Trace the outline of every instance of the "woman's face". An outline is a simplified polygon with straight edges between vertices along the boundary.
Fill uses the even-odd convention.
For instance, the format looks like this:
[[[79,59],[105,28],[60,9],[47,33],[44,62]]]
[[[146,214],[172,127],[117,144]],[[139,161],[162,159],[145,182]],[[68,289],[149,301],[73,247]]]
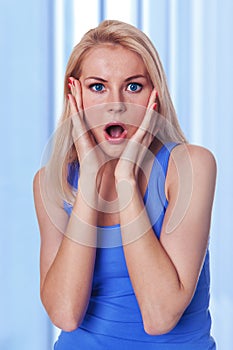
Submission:
[[[119,45],[113,45],[109,44],[99,46],[93,49],[88,53],[83,62],[81,75],[79,80],[81,84],[82,90],[83,107],[85,113],[86,123],[94,136],[96,141],[101,147],[103,151],[111,156],[119,156],[124,148],[126,140],[132,137],[141,123],[144,116],[151,92],[153,87],[142,59],[139,55]]]

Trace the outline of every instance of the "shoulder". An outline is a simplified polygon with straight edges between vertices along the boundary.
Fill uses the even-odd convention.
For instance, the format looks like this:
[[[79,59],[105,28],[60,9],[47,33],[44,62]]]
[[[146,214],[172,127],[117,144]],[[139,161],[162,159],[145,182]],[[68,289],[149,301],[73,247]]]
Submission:
[[[44,179],[45,173],[45,167],[44,167],[40,169],[35,173],[33,180],[33,189],[35,194],[35,191],[39,191],[37,190],[41,187],[40,186]]]
[[[192,162],[197,163],[201,165],[205,165],[205,169],[208,165],[212,170],[216,169],[216,161],[214,156],[212,152],[208,149],[204,147],[190,144],[187,144],[186,147]]]
[[[211,151],[204,147],[186,143],[178,145],[172,149],[169,161],[167,174],[166,185],[167,191],[172,188],[176,186],[178,182],[181,183],[183,182],[186,183],[188,178],[192,182],[198,183],[200,184],[209,180],[212,184],[214,186],[216,178],[217,167],[215,157]]]
[[[37,206],[41,207],[45,199],[46,190],[45,181],[45,176],[46,171],[45,167],[43,167],[36,172],[33,179],[33,189],[34,199],[36,207],[37,209]]]
[[[208,170],[216,172],[216,167],[217,169],[215,157],[212,152],[206,148],[199,146],[191,144],[180,144],[173,148],[171,152],[170,162],[170,166],[174,166],[175,165],[179,167],[186,166],[187,166],[187,162],[194,169],[192,170],[198,169],[202,170],[200,169],[204,168],[207,172]]]
[[[42,168],[38,170],[34,176],[33,182],[33,186],[34,202],[37,216],[39,223],[43,222],[46,217],[47,209],[46,201],[45,197],[46,199],[45,193],[46,195],[45,186],[45,168]]]
[[[196,163],[197,162],[201,164],[202,163],[207,161],[210,166],[212,166],[216,167],[216,163],[215,158],[212,152],[206,148],[201,146],[191,144],[183,143],[185,144],[180,144],[173,148],[171,152],[172,159],[178,159],[181,161],[182,159],[185,160],[187,155],[189,157],[191,161]],[[185,158],[181,157],[185,155],[186,154]]]
[[[51,182],[48,182],[46,176],[46,168],[44,167],[37,171],[34,177],[33,183],[34,201],[37,216],[40,227],[46,227],[47,232],[49,226],[55,226],[60,232],[64,232],[67,224],[68,216],[64,208],[63,201],[59,197],[55,190],[51,189],[52,185]]]
[[[38,200],[40,203],[41,199],[42,189],[44,183],[45,173],[45,169],[44,167],[40,169],[39,169],[34,176],[33,181],[33,189],[35,204],[37,204]]]

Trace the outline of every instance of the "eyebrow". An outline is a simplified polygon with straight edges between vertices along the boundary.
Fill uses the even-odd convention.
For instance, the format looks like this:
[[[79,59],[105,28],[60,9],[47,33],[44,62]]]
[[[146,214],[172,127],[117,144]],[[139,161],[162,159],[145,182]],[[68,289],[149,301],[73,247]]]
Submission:
[[[137,75],[131,76],[126,79],[125,78],[125,82],[127,82],[131,80],[137,79],[138,78],[142,78],[146,79],[148,78],[144,75],[141,74]]]
[[[85,82],[87,80],[93,79],[91,80],[96,80],[104,82],[106,82],[108,81],[104,79],[99,77],[91,76],[89,78],[88,76],[85,80],[84,78]]]
[[[137,75],[131,76],[125,79],[125,83],[126,82],[139,78],[142,78],[146,79],[148,78],[144,75],[141,74]],[[93,76],[89,76],[91,77],[87,77],[85,80],[85,81],[90,79],[95,80],[97,80],[103,82],[107,82],[107,80],[103,79],[104,78]]]

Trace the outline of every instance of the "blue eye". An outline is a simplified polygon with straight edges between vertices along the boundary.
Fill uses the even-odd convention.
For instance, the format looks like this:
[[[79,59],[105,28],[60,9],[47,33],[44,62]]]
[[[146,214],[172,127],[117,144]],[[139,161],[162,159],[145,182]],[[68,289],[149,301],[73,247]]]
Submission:
[[[137,92],[141,91],[142,87],[142,85],[138,83],[131,83],[127,86],[127,90],[131,91],[132,92]]]
[[[96,83],[91,85],[90,84],[90,88],[95,91],[98,92],[102,92],[104,88],[104,85],[100,83]]]

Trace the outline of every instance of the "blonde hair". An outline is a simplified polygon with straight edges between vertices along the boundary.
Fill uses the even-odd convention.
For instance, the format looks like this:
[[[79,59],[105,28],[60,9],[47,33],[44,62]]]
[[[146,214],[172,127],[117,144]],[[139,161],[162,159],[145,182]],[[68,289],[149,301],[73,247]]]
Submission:
[[[62,115],[59,123],[54,142],[52,154],[46,168],[46,173],[52,182],[54,190],[60,198],[64,199],[70,203],[74,201],[74,194],[71,187],[67,181],[67,174],[68,164],[77,162],[77,157],[72,137],[72,125],[70,115],[70,107],[66,97],[68,93],[68,80],[71,76],[77,79],[80,77],[82,69],[82,63],[89,51],[99,45],[108,44],[120,45],[140,55],[144,63],[150,77],[152,83],[156,88],[159,98],[159,113],[165,118],[166,122],[161,135],[157,134],[158,139],[163,142],[167,142],[172,141],[181,143],[186,142],[184,135],[179,125],[174,107],[173,106],[167,85],[166,78],[159,56],[155,48],[150,40],[145,34],[135,27],[129,24],[115,20],[105,20],[97,27],[88,31],[74,48],[69,59],[65,75],[64,86],[64,106]]]

